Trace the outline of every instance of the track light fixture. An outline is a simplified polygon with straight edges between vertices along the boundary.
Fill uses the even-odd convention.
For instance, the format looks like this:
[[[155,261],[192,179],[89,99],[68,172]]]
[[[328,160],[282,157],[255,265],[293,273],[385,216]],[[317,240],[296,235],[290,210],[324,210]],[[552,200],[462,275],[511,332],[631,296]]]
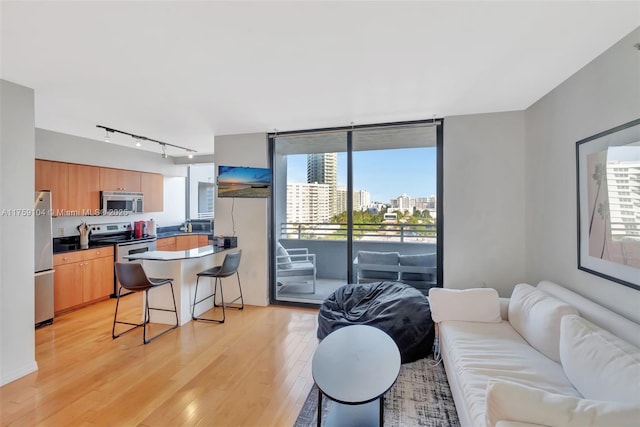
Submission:
[[[105,130],[105,142],[110,142],[110,133],[118,133],[130,136],[136,141],[135,143],[136,147],[142,146],[141,141],[149,141],[154,142],[160,145],[162,149],[162,158],[168,158],[166,151],[166,147],[168,146],[184,150],[188,153],[188,158],[193,158],[193,153],[197,151],[192,149],[160,141],[143,136],[137,135],[127,132],[111,128],[101,125],[96,125],[96,127],[100,128]]]

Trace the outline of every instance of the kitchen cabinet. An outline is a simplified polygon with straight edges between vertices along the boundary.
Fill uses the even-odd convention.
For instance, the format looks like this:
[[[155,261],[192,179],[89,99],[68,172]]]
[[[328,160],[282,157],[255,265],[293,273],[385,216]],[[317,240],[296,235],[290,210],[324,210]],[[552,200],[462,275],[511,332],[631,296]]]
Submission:
[[[35,162],[35,191],[50,190],[52,198],[52,208],[54,216],[62,215],[61,211],[68,209],[69,200],[68,199],[69,194],[68,185],[68,163],[36,159]]]
[[[208,246],[209,244],[209,239],[207,235],[198,235],[198,247]]]
[[[107,191],[116,191],[139,192],[141,191],[141,173],[136,171],[108,168],[100,168],[100,189]]]
[[[156,246],[157,250],[162,251],[173,251],[177,250],[176,247],[176,237],[168,237],[166,238],[161,238],[157,239],[156,244]]]
[[[54,255],[54,313],[59,314],[109,297],[113,291],[114,281],[114,251],[112,246],[57,254]]]
[[[68,164],[68,187],[69,191],[68,204],[69,211],[81,211],[85,215],[97,215],[100,207],[100,167],[76,164]]]
[[[182,235],[180,236],[176,236],[176,250],[180,251],[181,250],[186,250],[193,249],[198,247],[198,235]]]
[[[164,208],[164,200],[163,196],[164,186],[164,177],[160,174],[141,172],[140,175],[140,186],[144,196],[144,212],[163,212]]]

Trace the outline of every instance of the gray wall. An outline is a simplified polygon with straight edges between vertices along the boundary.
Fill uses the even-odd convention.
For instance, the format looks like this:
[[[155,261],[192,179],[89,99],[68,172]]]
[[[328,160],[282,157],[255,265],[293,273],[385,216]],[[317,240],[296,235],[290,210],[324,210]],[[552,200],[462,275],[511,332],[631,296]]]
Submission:
[[[34,307],[34,224],[33,217],[27,214],[11,215],[4,212],[0,218],[0,386],[38,369],[35,357]],[[0,81],[0,211],[15,209],[33,209],[34,203],[34,90],[4,80]]]
[[[495,287],[503,297],[510,295],[513,286],[524,279],[525,264],[524,153],[525,120],[523,112],[499,113],[446,117],[444,125],[444,231],[443,276],[444,286],[448,288]]]
[[[553,280],[636,321],[640,321],[640,292],[577,269],[576,167],[575,150],[577,141],[640,117],[640,52],[632,46],[640,41],[640,28],[630,34],[526,110],[526,213],[527,264],[526,277],[531,284],[545,278]]]

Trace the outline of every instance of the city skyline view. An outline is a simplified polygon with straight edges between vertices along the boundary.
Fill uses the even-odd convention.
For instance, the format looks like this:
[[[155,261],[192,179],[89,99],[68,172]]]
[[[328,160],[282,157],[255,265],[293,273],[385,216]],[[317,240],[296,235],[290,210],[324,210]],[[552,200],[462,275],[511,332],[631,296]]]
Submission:
[[[388,203],[402,194],[407,194],[412,198],[427,197],[436,195],[437,182],[436,173],[436,147],[431,147],[418,148],[360,151],[354,152],[353,164],[354,190],[364,190],[370,193],[372,202]],[[289,155],[287,161],[288,168],[287,175],[287,183],[292,184],[307,183],[307,154]],[[346,167],[347,157],[345,152],[339,152],[337,156],[337,187],[346,187],[347,183]]]

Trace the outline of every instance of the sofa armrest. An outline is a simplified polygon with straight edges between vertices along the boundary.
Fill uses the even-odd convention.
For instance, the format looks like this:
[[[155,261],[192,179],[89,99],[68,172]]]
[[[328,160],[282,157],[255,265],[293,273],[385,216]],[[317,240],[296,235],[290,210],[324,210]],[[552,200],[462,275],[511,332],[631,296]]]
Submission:
[[[501,297],[499,298],[500,304],[500,312],[502,320],[508,321],[508,310],[509,306],[510,298],[505,298]]]

